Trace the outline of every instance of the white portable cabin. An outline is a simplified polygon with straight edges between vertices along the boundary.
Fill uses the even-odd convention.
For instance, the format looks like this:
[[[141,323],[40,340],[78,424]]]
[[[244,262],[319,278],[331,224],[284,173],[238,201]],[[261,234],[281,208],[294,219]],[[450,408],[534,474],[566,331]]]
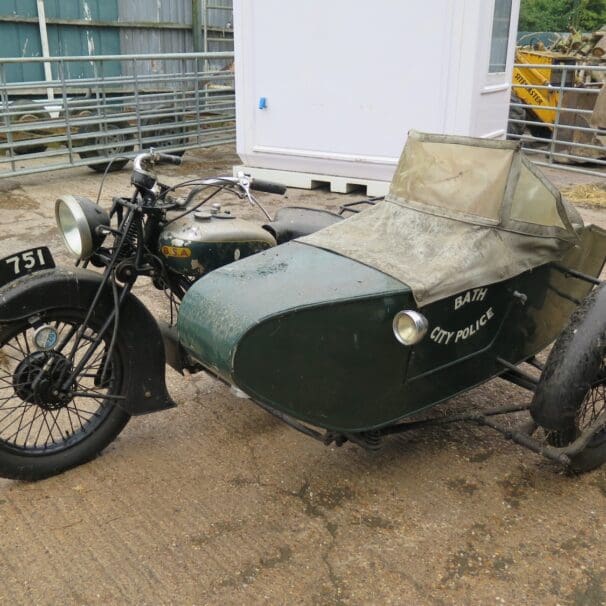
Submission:
[[[409,130],[504,139],[506,133],[511,77],[520,0],[372,0],[234,0],[234,16],[236,67],[237,150],[247,174],[297,187],[310,187],[329,182],[333,191],[346,192],[365,184],[369,196],[386,193]]]

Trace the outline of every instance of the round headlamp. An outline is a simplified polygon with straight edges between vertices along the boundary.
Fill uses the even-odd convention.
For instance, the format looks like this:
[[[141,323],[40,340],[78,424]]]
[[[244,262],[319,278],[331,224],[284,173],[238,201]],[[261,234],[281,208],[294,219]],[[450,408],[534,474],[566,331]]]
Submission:
[[[421,341],[427,332],[428,328],[428,320],[420,313],[413,310],[405,310],[397,313],[393,320],[393,331],[396,338],[400,343],[409,346],[413,345]]]
[[[79,260],[85,260],[89,258],[102,242],[106,235],[97,228],[101,226],[109,226],[110,220],[107,212],[86,197],[67,195],[57,199],[55,206],[55,216],[57,225],[69,252]]]

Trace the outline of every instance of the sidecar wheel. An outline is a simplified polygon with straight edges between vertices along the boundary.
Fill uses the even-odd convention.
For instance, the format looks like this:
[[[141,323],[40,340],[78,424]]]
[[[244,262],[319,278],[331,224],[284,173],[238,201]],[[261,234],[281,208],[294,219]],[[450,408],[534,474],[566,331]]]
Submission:
[[[544,429],[546,443],[556,447],[565,447],[579,437],[606,409],[606,325],[604,313],[604,303],[606,299],[606,286],[600,286],[592,291],[577,309],[551,350],[543,371],[530,408],[534,420]],[[606,462],[606,429],[602,429],[591,440],[584,450],[571,458],[571,470],[580,473],[590,471]]]
[[[551,445],[557,447],[565,447],[576,439],[588,426],[592,424],[605,409],[606,405],[606,359],[603,357],[597,373],[579,377],[579,381],[589,386],[584,397],[579,403],[575,417],[570,420],[566,429],[546,431],[546,441]],[[570,468],[577,473],[582,473],[590,471],[602,465],[606,460],[606,429],[603,429],[594,436],[583,451],[571,458]]]
[[[38,350],[34,343],[34,328],[26,319],[0,326],[0,476],[11,479],[36,480],[54,475],[93,459],[119,434],[131,416],[121,409],[110,396],[119,396],[127,379],[123,374],[122,354],[117,342],[107,366],[105,378],[101,375],[112,332],[105,335],[68,390],[57,390],[73,367],[66,356],[76,341],[74,334],[82,325],[87,310],[71,309],[67,310],[52,310],[40,314],[40,322],[56,330],[57,338],[55,347],[47,351]],[[87,347],[97,336],[102,320],[93,315],[74,354],[74,364],[78,363]]]

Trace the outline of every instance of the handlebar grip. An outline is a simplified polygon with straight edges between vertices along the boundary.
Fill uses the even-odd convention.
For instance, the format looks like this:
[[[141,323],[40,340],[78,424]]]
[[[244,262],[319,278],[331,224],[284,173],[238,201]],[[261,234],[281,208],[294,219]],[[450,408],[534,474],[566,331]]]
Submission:
[[[158,163],[162,163],[171,164],[178,166],[182,164],[182,157],[163,153],[158,153]]]
[[[278,183],[267,181],[261,180],[255,178],[251,180],[250,189],[254,190],[273,194],[284,195],[287,190],[286,186]]]

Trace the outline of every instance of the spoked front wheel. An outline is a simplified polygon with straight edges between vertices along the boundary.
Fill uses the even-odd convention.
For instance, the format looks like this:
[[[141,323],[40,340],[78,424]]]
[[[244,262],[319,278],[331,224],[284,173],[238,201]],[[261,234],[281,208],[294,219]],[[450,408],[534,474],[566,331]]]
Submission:
[[[93,317],[83,331],[82,326],[86,313],[85,309],[50,310],[30,320],[17,321],[0,327],[0,476],[14,479],[35,480],[54,475],[94,458],[116,437],[131,417],[117,405],[124,383],[122,357],[117,342],[107,358],[112,334],[110,329],[99,341],[85,363],[81,364],[97,338],[101,321]],[[69,378],[79,369],[75,377]]]
[[[574,418],[570,418],[567,423],[568,427],[562,430],[546,430],[546,440],[551,446],[564,447],[572,442],[591,426],[606,410],[606,359],[604,355],[597,369],[588,368],[585,376],[579,377],[579,383],[587,385],[587,389],[583,397],[579,401]],[[579,453],[571,458],[571,470],[581,473],[592,470],[606,462],[606,427],[593,436],[586,447]]]

